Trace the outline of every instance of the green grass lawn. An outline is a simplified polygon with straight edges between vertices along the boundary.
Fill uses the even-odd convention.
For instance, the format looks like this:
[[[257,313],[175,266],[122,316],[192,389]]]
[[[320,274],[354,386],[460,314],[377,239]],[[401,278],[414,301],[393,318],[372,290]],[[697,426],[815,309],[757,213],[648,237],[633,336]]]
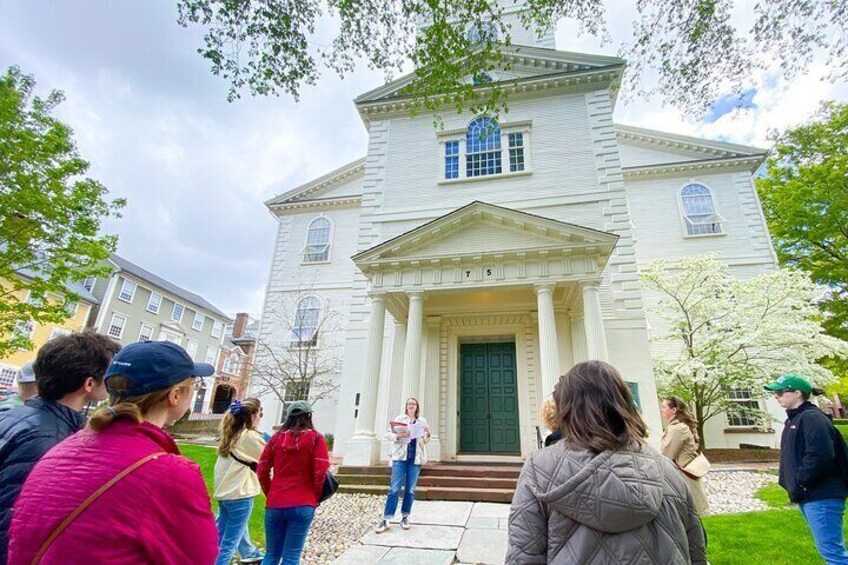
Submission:
[[[784,490],[775,484],[761,489],[754,495],[774,509],[764,511],[704,517],[704,523],[708,536],[708,557],[711,565],[744,565],[764,563],[775,565],[817,564],[823,562],[817,553],[809,530],[799,510],[791,506]],[[216,454],[214,449],[202,446],[180,445],[182,453],[199,464],[211,495]],[[264,518],[265,498],[261,494],[256,500],[249,524],[251,539],[264,547]],[[217,510],[217,503],[213,498],[213,509]]]
[[[191,459],[199,464],[210,496],[213,490],[214,476],[214,467],[217,457],[215,449],[203,446],[180,444],[180,449],[183,455]],[[264,548],[265,542],[264,517],[265,511],[265,497],[261,493],[255,500],[252,514],[249,523],[250,536],[253,543]],[[212,504],[213,512],[217,512],[217,501],[212,497]]]

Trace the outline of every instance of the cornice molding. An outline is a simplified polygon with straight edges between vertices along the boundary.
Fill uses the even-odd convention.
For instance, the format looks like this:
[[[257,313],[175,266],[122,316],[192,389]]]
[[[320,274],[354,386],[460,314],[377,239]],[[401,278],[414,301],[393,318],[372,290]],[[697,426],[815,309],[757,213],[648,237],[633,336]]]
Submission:
[[[295,211],[318,208],[337,208],[359,206],[362,200],[362,196],[357,195],[353,196],[308,200],[300,200],[268,205],[269,209],[275,213]]]
[[[744,170],[754,173],[766,158],[765,154],[751,156],[743,157],[722,158],[709,160],[680,162],[624,168],[622,170],[625,179],[640,179],[658,176],[671,175],[687,172],[719,172],[723,170]]]

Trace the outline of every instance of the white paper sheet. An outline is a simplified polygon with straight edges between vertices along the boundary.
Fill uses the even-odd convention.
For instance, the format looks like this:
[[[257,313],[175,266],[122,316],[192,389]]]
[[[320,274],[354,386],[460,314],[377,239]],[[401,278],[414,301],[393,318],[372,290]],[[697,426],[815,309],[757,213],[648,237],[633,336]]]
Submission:
[[[423,422],[416,422],[409,425],[410,435],[409,440],[421,438],[425,436],[425,428]]]

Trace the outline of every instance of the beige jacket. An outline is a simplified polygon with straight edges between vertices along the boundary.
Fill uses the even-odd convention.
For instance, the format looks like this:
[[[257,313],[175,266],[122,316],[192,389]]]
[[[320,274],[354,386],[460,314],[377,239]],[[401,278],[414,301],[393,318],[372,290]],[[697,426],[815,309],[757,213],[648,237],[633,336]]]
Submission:
[[[214,491],[213,496],[217,499],[231,500],[255,497],[261,493],[261,488],[256,473],[248,467],[229,456],[223,457],[219,455],[214,468]],[[244,430],[236,440],[233,451],[237,457],[248,462],[258,462],[266,443],[262,435],[254,430]]]
[[[396,434],[390,428],[385,435],[386,440],[392,442],[390,455],[392,461],[407,461],[408,440],[404,438],[398,438]],[[420,439],[416,442],[416,454],[414,464],[419,465],[424,465],[427,461],[427,456],[425,446],[431,438],[427,434],[424,438]],[[395,417],[392,421],[403,422],[408,424],[412,421],[407,414],[402,414]],[[427,420],[419,416],[418,421],[428,425]]]
[[[645,564],[682,565],[706,563],[704,533],[690,492],[672,463],[651,447],[640,445],[630,449],[595,453],[584,450],[572,450],[564,440],[531,454],[525,462],[511,505],[508,527],[508,550],[505,563],[509,565],[533,564],[570,565]]]
[[[690,428],[684,423],[672,420],[664,432],[661,445],[662,454],[672,460],[679,467],[684,467],[698,455],[698,445]],[[709,514],[709,504],[703,480],[699,479],[693,479],[680,473],[693,495],[699,514],[704,515]]]

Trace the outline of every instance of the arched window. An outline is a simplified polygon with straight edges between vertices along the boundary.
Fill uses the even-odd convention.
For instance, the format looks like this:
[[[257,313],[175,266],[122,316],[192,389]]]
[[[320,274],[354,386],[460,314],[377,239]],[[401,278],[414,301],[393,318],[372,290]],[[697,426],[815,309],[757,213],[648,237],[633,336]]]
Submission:
[[[482,24],[473,24],[468,28],[467,37],[470,43],[474,44],[488,40],[492,42],[497,41],[498,37],[498,30],[494,23],[490,22],[486,22]]]
[[[684,186],[681,192],[681,202],[688,235],[699,235],[718,234],[722,233],[722,224],[724,220],[715,210],[712,194],[708,188],[701,184],[693,183]]]
[[[293,345],[300,346],[316,346],[318,339],[318,332],[320,312],[320,301],[315,297],[306,297],[299,301],[291,330],[286,340]]]
[[[223,371],[227,373],[234,374],[238,374],[240,369],[239,365],[239,360],[237,354],[233,353],[224,361]]]
[[[303,262],[308,263],[328,261],[329,256],[329,252],[331,232],[331,224],[328,218],[322,217],[318,217],[313,220],[308,227],[306,244],[303,254]]]
[[[466,177],[473,177],[496,174],[500,174],[502,170],[501,141],[501,132],[496,120],[489,117],[479,117],[472,121],[468,126],[466,138]]]

